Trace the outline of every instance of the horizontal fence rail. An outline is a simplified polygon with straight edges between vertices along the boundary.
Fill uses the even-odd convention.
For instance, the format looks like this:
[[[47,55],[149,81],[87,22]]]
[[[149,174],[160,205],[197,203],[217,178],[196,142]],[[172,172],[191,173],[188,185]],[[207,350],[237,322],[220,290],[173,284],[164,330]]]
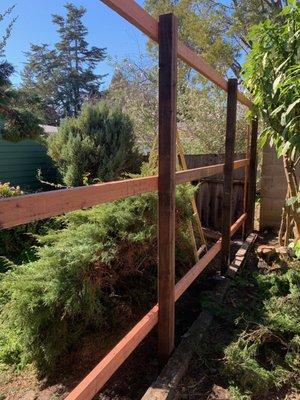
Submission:
[[[159,309],[157,303],[127,334],[78,385],[64,400],[91,400],[105,384],[114,373],[122,364],[156,325],[158,321],[158,315]],[[181,296],[219,252],[221,248],[222,239],[219,239],[216,243],[190,270],[175,286],[175,301],[177,301]],[[231,227],[230,232],[231,236],[241,227],[245,220],[247,214],[243,214]]]
[[[100,0],[119,14],[153,40],[158,43],[158,22],[133,0],[128,1],[112,0]],[[227,91],[227,80],[217,73],[211,65],[204,61],[202,57],[197,54],[180,41],[178,44],[178,55],[183,61],[212,82],[225,91]],[[252,102],[242,93],[238,91],[237,96],[239,102],[247,107],[251,108]]]
[[[69,212],[105,203],[122,199],[144,193],[157,191],[158,187],[158,176],[153,176],[123,180],[92,185],[84,187],[80,187],[19,196],[0,200],[0,229],[9,228],[34,221],[60,215]],[[175,177],[176,184],[197,180],[208,176],[212,176],[223,172],[224,164],[216,164],[218,165],[197,168],[184,171],[176,172]],[[248,159],[234,161],[234,168],[240,168],[249,163]]]

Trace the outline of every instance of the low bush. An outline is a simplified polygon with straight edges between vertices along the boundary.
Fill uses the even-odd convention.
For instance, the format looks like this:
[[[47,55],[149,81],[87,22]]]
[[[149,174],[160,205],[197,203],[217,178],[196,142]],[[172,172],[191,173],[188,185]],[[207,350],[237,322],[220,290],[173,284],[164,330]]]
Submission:
[[[254,314],[248,316],[244,315],[247,328],[238,336],[237,340],[230,344],[225,351],[225,366],[224,371],[231,384],[231,391],[235,399],[250,399],[254,396],[264,397],[275,391],[286,387],[300,390],[300,266],[300,262],[292,262],[287,266],[278,267],[274,272],[259,273],[254,281],[258,286],[258,302]]]
[[[107,330],[123,318],[133,317],[132,312],[145,311],[156,299],[157,256],[156,221],[157,195],[150,193],[72,213],[56,219],[65,228],[58,230],[51,229],[44,235],[37,238],[39,245],[36,249],[36,260],[13,268],[1,276],[0,289],[0,363],[22,366],[33,361],[41,371],[50,371],[54,366],[58,358],[72,348],[82,336],[96,329],[100,336],[102,330]],[[189,268],[193,260],[193,251],[187,231],[188,221],[192,216],[190,199],[195,189],[190,185],[182,185],[177,188],[176,227],[177,225],[176,249],[177,274],[180,275],[184,269]]]
[[[23,194],[19,186],[13,187],[15,186],[11,186],[9,182],[1,183],[0,181],[0,198],[4,198],[16,196]]]

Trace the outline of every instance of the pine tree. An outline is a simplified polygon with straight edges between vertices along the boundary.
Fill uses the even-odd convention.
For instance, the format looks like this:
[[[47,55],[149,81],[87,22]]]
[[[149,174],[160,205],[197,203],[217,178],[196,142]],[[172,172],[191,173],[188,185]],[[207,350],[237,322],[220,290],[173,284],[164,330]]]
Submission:
[[[104,60],[106,56],[106,49],[93,46],[91,48],[86,40],[88,31],[82,21],[82,19],[86,12],[86,9],[82,7],[77,7],[68,2],[65,6],[67,13],[65,17],[60,15],[54,14],[51,19],[56,26],[59,39],[53,50],[47,44],[35,45],[31,45],[31,49],[27,54],[27,61],[23,73],[23,86],[27,89],[36,91],[40,97],[44,100],[45,106],[55,110],[56,116],[54,123],[58,123],[60,118],[67,117],[77,116],[84,102],[94,97],[100,97],[100,87],[104,76],[96,74],[94,71],[99,62]]]
[[[140,162],[140,157],[135,148],[134,141],[133,126],[129,117],[120,110],[116,108],[109,109],[105,102],[101,102],[94,105],[88,104],[84,106],[78,117],[74,117],[67,119],[60,125],[58,133],[49,137],[48,142],[48,151],[62,177],[63,182],[68,186],[77,186],[86,183],[92,183],[96,180],[105,181],[117,180],[124,172],[137,173]]]

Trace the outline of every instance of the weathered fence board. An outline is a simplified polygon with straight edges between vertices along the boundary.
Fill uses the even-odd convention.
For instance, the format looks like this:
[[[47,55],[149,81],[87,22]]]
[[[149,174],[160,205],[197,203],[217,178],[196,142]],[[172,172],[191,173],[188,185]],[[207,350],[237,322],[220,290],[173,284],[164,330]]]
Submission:
[[[211,176],[201,178],[201,183],[198,191],[196,195],[196,202],[203,226],[220,232],[222,228],[222,213],[223,191],[223,173]],[[232,218],[231,223],[233,223],[244,211],[243,201],[245,168],[239,168],[234,170],[233,175],[232,204]],[[189,168],[200,168],[205,165],[209,165],[220,164],[223,166],[224,158],[224,154],[204,154],[202,155],[185,155],[186,160]],[[244,159],[246,154],[240,153],[235,155],[235,159]],[[223,168],[220,169],[223,172]]]

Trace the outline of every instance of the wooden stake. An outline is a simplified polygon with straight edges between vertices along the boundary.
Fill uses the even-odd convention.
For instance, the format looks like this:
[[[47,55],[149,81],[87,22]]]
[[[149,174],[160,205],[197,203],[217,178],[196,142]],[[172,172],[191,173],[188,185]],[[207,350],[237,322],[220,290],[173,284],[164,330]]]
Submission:
[[[158,331],[159,339],[158,348],[159,358],[162,365],[167,361],[174,347],[174,319],[175,309],[174,305],[175,301],[174,295],[175,281],[175,182],[176,160],[176,106],[177,72],[177,33],[178,27],[177,18],[172,14],[166,14],[159,17],[159,141],[158,202],[158,257],[159,271],[158,294],[159,314]]]
[[[248,179],[248,197],[247,212],[247,216],[245,226],[245,232],[247,236],[253,231],[254,227],[255,206],[256,186],[257,162],[257,144],[258,122],[257,118],[252,120],[251,129],[250,154],[250,159],[248,171],[249,172]]]
[[[232,190],[233,176],[234,154],[235,146],[236,124],[237,96],[237,88],[238,86],[237,79],[228,79],[227,115],[226,124],[225,156],[224,175],[223,209],[222,222],[222,239],[221,262],[221,273],[225,275],[230,263],[230,237],[231,215]]]

